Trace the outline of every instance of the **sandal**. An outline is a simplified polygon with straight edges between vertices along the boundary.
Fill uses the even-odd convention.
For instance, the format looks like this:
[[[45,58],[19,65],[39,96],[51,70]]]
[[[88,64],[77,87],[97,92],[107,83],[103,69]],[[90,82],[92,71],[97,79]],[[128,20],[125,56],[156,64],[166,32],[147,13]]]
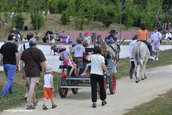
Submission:
[[[54,104],[52,105],[52,109],[56,108],[57,106],[58,105]]]
[[[27,105],[26,109],[28,110],[33,109],[35,109],[35,106],[31,105]]]
[[[43,110],[48,110],[48,109],[44,104],[42,107]]]
[[[33,106],[37,106],[38,102],[38,100],[37,99],[34,103],[33,101]]]
[[[83,77],[87,75],[88,74],[85,72],[80,75]]]

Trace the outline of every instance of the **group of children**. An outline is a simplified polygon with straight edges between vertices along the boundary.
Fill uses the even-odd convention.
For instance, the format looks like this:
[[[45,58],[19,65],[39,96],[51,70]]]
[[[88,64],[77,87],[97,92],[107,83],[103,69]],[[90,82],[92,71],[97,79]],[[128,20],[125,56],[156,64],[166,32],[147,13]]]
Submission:
[[[103,51],[100,44],[102,44],[103,40],[99,39],[98,45],[93,48],[93,52],[86,52],[85,48],[90,48],[90,44],[87,39],[82,40],[81,38],[77,38],[76,41],[77,42],[72,43],[72,48],[71,46],[70,51],[67,51],[66,47],[64,45],[60,45],[59,48],[59,52],[60,56],[63,60],[63,65],[66,65],[71,67],[68,77],[72,77],[72,73],[74,72],[75,76],[86,76],[87,74],[88,67],[91,66],[90,76],[91,82],[91,87],[92,103],[93,101],[92,107],[94,108],[96,107],[97,95],[97,82],[99,83],[100,87],[100,95],[102,101],[102,105],[103,107],[107,103],[105,99],[106,99],[106,95],[104,87],[104,74],[103,70],[106,72],[107,76],[110,76],[107,69],[105,65],[105,59],[102,55],[101,49]],[[83,68],[83,60],[88,62],[88,63],[83,73],[81,74],[80,70]]]

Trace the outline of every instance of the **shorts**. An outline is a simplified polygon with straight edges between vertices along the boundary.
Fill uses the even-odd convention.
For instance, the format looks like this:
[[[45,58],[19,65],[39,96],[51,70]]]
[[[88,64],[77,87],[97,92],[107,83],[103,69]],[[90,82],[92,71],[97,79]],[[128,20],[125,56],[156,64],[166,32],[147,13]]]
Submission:
[[[44,98],[48,99],[49,98],[53,98],[54,97],[52,88],[50,88],[44,87]]]
[[[67,59],[65,60],[64,60],[63,64],[66,65],[70,64],[69,63],[69,60]]]
[[[75,57],[74,61],[78,68],[83,68],[83,59],[76,59]]]
[[[40,77],[26,77],[26,78],[27,81],[25,81],[29,84],[33,83],[34,84],[36,85],[39,84]]]

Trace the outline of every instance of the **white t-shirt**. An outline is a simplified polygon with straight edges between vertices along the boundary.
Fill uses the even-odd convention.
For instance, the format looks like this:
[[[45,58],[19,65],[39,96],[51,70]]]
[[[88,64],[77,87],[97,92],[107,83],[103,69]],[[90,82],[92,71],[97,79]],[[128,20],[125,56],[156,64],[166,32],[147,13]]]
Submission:
[[[162,36],[160,32],[153,32],[151,35],[151,39],[153,40],[152,45],[155,46],[155,44],[158,40],[162,38]],[[160,44],[160,42],[158,42],[157,46],[161,45]]]
[[[138,40],[134,40],[130,42],[129,46],[130,58],[134,58],[132,56],[132,51],[134,46],[137,41]],[[134,59],[130,59],[130,61],[134,61]]]
[[[169,38],[168,37],[172,38],[172,34],[169,32],[170,33],[166,33],[165,38],[165,40]]]
[[[91,74],[103,75],[103,69],[101,64],[104,63],[105,63],[104,58],[103,56],[95,54],[88,56],[88,60],[91,61]]]
[[[51,76],[53,75],[49,74],[45,74],[44,77],[44,87],[51,88],[52,88],[51,83]]]

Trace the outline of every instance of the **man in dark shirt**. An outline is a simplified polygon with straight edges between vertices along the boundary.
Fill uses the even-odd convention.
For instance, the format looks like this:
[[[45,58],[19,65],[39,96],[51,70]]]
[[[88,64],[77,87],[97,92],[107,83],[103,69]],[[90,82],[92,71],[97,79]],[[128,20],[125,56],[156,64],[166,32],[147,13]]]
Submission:
[[[19,56],[18,51],[16,45],[12,42],[14,42],[14,38],[13,40],[14,36],[13,35],[9,35],[8,38],[8,42],[3,45],[0,50],[0,54],[3,55],[3,66],[5,74],[6,74],[7,80],[2,90],[1,95],[3,98],[7,93],[8,90],[9,92],[9,94],[12,95],[13,93],[13,85],[14,77],[16,73],[16,65],[17,63],[17,67],[18,69],[18,64]]]
[[[115,41],[117,41],[117,38],[114,36],[119,32],[115,32],[117,31],[113,29],[109,32],[110,35],[105,38],[105,41],[107,45],[111,44]]]
[[[28,81],[30,85],[28,97],[28,102],[26,110],[27,109],[35,109],[36,104],[34,104],[36,102],[35,95],[35,88],[36,86],[39,82],[40,78],[40,74],[41,70],[40,68],[42,68],[42,70],[46,70],[46,66],[45,62],[46,60],[44,55],[42,51],[36,47],[36,40],[35,38],[31,38],[29,41],[30,48],[27,49],[23,51],[23,53],[21,55],[21,61],[20,65],[22,76],[27,76],[26,80]],[[23,70],[23,63],[25,63],[25,73]],[[33,103],[34,105],[32,105],[32,101]]]

